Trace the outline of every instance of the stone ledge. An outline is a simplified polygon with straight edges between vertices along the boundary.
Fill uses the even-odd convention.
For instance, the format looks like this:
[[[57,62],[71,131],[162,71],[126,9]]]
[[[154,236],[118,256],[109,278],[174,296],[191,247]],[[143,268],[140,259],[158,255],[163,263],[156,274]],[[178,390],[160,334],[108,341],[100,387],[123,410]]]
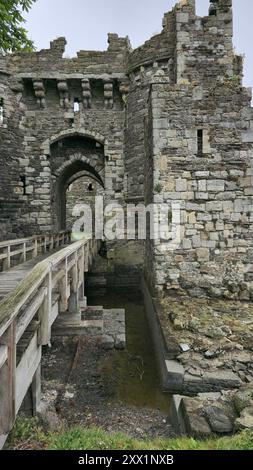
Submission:
[[[213,435],[230,435],[236,432],[246,429],[253,430],[253,384],[248,384],[241,387],[238,391],[232,390],[228,390],[217,393],[200,393],[194,397],[190,397],[182,395],[173,395],[170,406],[170,415],[174,426],[179,433],[192,436],[197,438],[201,438]]]
[[[169,391],[175,391],[191,395],[196,393],[211,392],[218,392],[224,389],[235,389],[240,387],[242,383],[238,377],[234,373],[229,370],[220,370],[208,372],[203,372],[202,376],[195,376],[185,372],[184,367],[179,362],[171,360],[165,360],[167,373],[165,388]]]
[[[166,384],[170,391],[171,390],[175,390],[179,391],[183,389],[184,377],[185,372],[184,368],[179,362],[170,360],[165,360],[167,372],[167,377]]]

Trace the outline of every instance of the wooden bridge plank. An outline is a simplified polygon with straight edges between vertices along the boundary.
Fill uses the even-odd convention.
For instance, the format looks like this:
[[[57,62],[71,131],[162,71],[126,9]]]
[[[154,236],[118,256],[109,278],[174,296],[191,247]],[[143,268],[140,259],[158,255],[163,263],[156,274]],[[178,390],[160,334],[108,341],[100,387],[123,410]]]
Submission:
[[[26,276],[36,265],[38,263],[44,260],[48,257],[55,253],[56,253],[62,249],[62,247],[53,250],[49,253],[44,254],[37,257],[33,259],[23,263],[20,265],[14,267],[7,271],[0,272],[0,298],[1,300],[9,294],[13,290],[17,287],[17,286]]]

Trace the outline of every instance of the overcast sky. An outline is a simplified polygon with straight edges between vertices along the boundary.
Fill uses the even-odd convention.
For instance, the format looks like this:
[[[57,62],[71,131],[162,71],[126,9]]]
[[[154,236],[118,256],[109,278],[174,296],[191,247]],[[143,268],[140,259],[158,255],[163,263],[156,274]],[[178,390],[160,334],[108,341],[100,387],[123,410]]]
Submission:
[[[75,56],[78,50],[107,50],[107,32],[117,33],[121,36],[129,36],[133,47],[137,47],[155,34],[161,31],[163,14],[176,4],[175,0],[65,0],[38,0],[27,16],[26,27],[37,48],[48,48],[50,41],[60,36],[65,36],[68,42],[67,51],[68,56]],[[237,52],[245,55],[245,85],[253,87],[253,30],[252,26],[253,10],[253,0],[233,0],[234,8],[234,44]],[[197,0],[197,14],[204,16],[208,13],[209,0]]]

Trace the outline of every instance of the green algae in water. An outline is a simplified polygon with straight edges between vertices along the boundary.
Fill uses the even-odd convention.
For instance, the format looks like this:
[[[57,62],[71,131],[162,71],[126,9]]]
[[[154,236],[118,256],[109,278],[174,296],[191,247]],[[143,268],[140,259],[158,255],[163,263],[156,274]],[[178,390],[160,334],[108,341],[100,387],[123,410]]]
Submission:
[[[110,384],[112,399],[131,405],[141,407],[146,407],[152,409],[158,409],[168,414],[169,410],[169,394],[162,393],[158,373],[158,368],[155,357],[155,352],[142,298],[141,294],[135,294],[129,295],[111,292],[107,292],[105,296],[94,297],[88,296],[88,305],[103,305],[104,308],[124,308],[126,312],[126,336],[127,342],[126,349],[122,351],[113,351],[108,354],[108,359],[106,359],[101,371],[102,378],[105,382]]]

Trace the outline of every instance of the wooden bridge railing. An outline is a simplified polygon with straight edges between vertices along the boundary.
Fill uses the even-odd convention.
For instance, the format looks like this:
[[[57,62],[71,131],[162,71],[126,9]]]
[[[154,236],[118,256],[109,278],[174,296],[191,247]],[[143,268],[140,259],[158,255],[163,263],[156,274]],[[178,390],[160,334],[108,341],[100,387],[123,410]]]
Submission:
[[[40,254],[49,252],[55,248],[60,247],[64,245],[69,243],[71,239],[71,231],[62,231],[58,233],[54,234],[42,234],[26,238],[6,241],[0,242],[0,265],[1,263],[0,271],[4,271],[10,269],[14,264],[16,265],[23,262],[36,257]]]
[[[31,385],[32,396],[34,412],[39,404],[40,386],[40,368],[42,352],[42,346],[50,343],[52,325],[60,312],[78,312],[79,303],[84,300],[84,272],[87,272],[94,255],[98,252],[99,242],[97,241],[83,239],[74,243],[52,255],[36,265],[35,267],[18,286],[15,290],[0,302],[0,447],[12,427],[23,400]]]

